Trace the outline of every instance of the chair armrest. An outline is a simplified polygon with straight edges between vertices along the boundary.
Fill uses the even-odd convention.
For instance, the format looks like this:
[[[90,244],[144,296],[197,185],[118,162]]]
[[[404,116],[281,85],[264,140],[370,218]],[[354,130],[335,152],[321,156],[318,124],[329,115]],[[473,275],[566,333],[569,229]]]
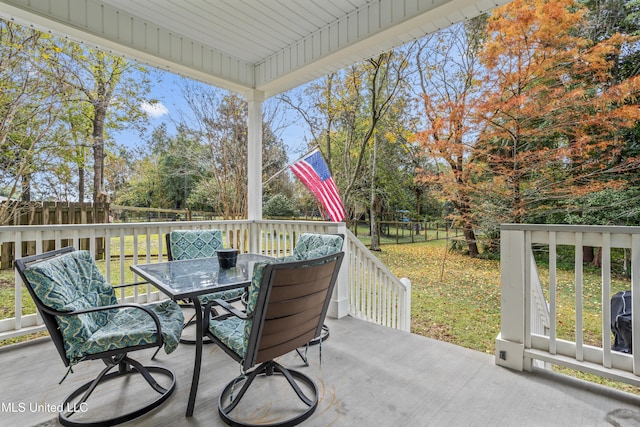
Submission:
[[[137,282],[125,284],[116,285],[112,285],[112,286],[114,289],[130,287],[134,286],[150,284],[151,283],[147,281],[143,281],[141,282]]]
[[[151,317],[155,324],[158,335],[158,345],[162,345],[162,330],[160,321],[156,313],[149,308],[141,304],[135,303],[124,303],[122,304],[117,304],[80,310],[67,312],[63,312],[51,309],[47,307],[42,307],[43,310],[48,313],[57,316],[72,316],[91,313],[123,308],[133,308],[143,310]]]
[[[244,320],[248,319],[253,316],[247,316],[246,313],[238,309],[230,304],[226,301],[221,299],[215,299],[206,304],[204,311],[204,318],[207,324],[210,317],[212,308],[214,305],[219,307],[223,309],[229,313],[229,314]]]

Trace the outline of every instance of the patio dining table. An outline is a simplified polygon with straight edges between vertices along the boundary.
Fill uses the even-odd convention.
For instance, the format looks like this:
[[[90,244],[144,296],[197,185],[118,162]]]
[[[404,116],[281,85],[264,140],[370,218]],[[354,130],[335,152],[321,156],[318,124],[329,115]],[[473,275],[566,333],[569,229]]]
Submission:
[[[201,365],[203,337],[203,311],[198,296],[215,292],[244,287],[248,287],[251,281],[252,267],[255,262],[271,259],[271,257],[257,254],[238,254],[236,266],[227,269],[219,268],[218,258],[204,258],[135,265],[130,266],[132,271],[152,284],[172,299],[177,300],[191,299],[195,310],[196,320],[195,355],[193,374],[186,415],[189,417],[193,415],[199,380]]]

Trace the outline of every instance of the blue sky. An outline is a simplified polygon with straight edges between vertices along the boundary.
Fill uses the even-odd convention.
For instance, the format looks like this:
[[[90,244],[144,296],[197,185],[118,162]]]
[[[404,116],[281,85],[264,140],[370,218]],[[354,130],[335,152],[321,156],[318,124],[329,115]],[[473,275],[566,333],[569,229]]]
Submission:
[[[182,85],[190,80],[174,74],[154,69],[152,76],[151,92],[147,95],[149,99],[156,99],[160,102],[153,104],[145,103],[141,106],[147,113],[149,119],[148,134],[159,125],[166,123],[170,132],[175,132],[174,121],[180,121],[181,116],[189,113],[189,109],[182,95]],[[283,120],[290,124],[278,132],[278,136],[287,144],[290,161],[296,160],[306,148],[305,136],[308,140],[305,124],[295,124],[302,121],[293,113],[288,113]],[[134,129],[114,133],[115,142],[130,148],[139,147],[144,147],[145,141]],[[269,103],[268,99],[265,104]]]

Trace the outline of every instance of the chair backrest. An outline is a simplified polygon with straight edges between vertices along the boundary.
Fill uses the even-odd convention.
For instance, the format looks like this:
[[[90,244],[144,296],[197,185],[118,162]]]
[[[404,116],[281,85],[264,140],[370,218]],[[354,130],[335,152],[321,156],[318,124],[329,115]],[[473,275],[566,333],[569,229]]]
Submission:
[[[246,352],[243,367],[248,369],[257,364],[290,352],[304,345],[320,334],[344,253],[339,252],[324,257],[308,260],[279,263],[261,264],[256,265],[257,271],[249,291],[249,302],[247,306],[247,314],[253,313],[253,319],[245,323]]]
[[[298,238],[295,246],[292,252],[293,257],[298,260],[303,260],[321,257],[327,255],[336,253],[341,251],[344,243],[344,236],[340,234],[328,234],[302,233]]]
[[[216,250],[223,248],[222,230],[212,229],[210,230],[175,230],[167,235],[167,240],[168,256],[169,260],[180,260],[210,257],[216,257]]]
[[[96,330],[107,322],[108,312],[81,314],[77,316],[56,316],[56,312],[67,312],[117,304],[117,299],[112,286],[108,284],[95,263],[90,251],[76,251],[72,246],[57,250],[16,260],[15,265],[40,313],[59,353],[67,366],[70,361],[67,354],[74,342],[85,340]]]

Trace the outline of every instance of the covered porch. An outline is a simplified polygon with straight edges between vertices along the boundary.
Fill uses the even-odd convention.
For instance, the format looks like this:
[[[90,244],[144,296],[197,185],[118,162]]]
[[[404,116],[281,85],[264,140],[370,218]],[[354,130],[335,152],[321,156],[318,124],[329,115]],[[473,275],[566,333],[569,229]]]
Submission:
[[[322,345],[322,361],[320,365],[317,346],[309,351],[310,367],[303,367],[295,352],[280,359],[284,364],[309,374],[318,384],[321,392],[318,409],[304,425],[313,426],[401,426],[482,426],[486,425],[559,426],[579,425],[583,426],[632,425],[640,420],[640,397],[542,370],[523,373],[496,366],[493,355],[479,352],[348,317],[328,320],[332,336]],[[58,405],[69,391],[91,378],[102,363],[98,361],[78,365],[61,386],[57,384],[66,372],[51,341],[43,339],[0,350],[0,365],[4,367],[0,382],[3,393],[0,417],[3,425],[57,425],[55,410],[45,405]],[[217,413],[217,397],[224,385],[238,374],[238,365],[214,345],[205,346],[202,375],[193,418],[184,417],[194,354],[192,346],[182,345],[170,356],[161,352],[155,364],[168,367],[178,375],[177,389],[166,404],[147,415],[127,425],[146,426],[165,425],[224,426]],[[139,360],[149,363],[150,352],[139,354]]]
[[[537,368],[536,361],[556,363],[638,385],[640,351],[633,355],[612,353],[608,309],[610,267],[604,268],[601,302],[602,345],[585,344],[581,326],[570,340],[557,338],[553,284],[546,296],[531,257],[536,245],[570,245],[580,248],[585,243],[606,248],[632,249],[632,289],[640,296],[640,232],[634,228],[619,229],[509,226],[503,229],[502,302],[502,331],[496,343],[496,355],[481,353],[410,334],[411,291],[406,282],[399,281],[349,233],[345,263],[330,313],[331,338],[322,347],[322,365],[318,365],[317,348],[313,349],[309,371],[323,389],[319,408],[306,425],[623,425],[640,420],[639,397],[570,378]],[[264,47],[261,39],[286,27],[280,19],[265,19],[265,10],[255,10],[242,1],[240,10],[232,7],[236,1],[200,2],[209,12],[193,7],[180,19],[170,11],[181,8],[179,2],[115,0],[57,1],[0,0],[0,16],[118,52],[152,65],[242,93],[248,101],[248,170],[261,170],[261,117],[263,100],[349,64],[490,9],[503,1],[421,1],[417,0],[327,1],[323,22],[305,22],[307,28]],[[201,227],[224,228],[228,244],[246,251],[285,255],[298,231],[342,232],[345,225],[262,222],[262,185],[259,172],[248,176],[248,220],[192,224],[184,223],[38,227],[1,227],[0,242],[32,243],[38,253],[43,251],[42,241],[53,241],[58,248],[65,241],[90,240],[92,253],[97,254],[96,239],[105,239],[106,274],[116,283],[124,283],[128,264],[163,258],[162,235],[173,228]],[[38,425],[56,419],[56,406],[71,390],[91,376],[96,367],[84,363],[60,386],[56,385],[66,372],[50,342],[46,340],[0,349],[1,378],[0,420],[8,425]],[[158,363],[174,370],[179,378],[178,389],[165,406],[137,421],[134,425],[222,425],[217,415],[216,398],[223,385],[239,373],[237,365],[213,346],[207,348],[194,418],[184,418],[193,354],[192,347],[182,345],[174,355],[161,355]],[[229,41],[215,33],[204,39],[201,29],[214,27],[206,16],[233,22],[232,27],[249,28],[244,19],[263,20],[272,26],[255,32],[231,53],[221,50]],[[21,286],[15,286],[15,318],[0,319],[0,340],[44,330],[35,313],[23,312]],[[582,315],[582,259],[576,254],[576,319]],[[299,19],[300,11],[289,10],[283,2],[274,2],[285,21]],[[149,289],[125,298],[146,302],[161,297]],[[133,243],[133,259],[124,257],[125,243],[129,238]],[[308,1],[306,16],[311,16],[321,2]],[[293,366],[301,362],[291,354],[282,361]],[[640,321],[636,315],[634,333],[640,340]],[[257,39],[265,49],[259,52],[251,49]],[[633,311],[640,312],[640,297],[635,298]],[[117,274],[111,271],[113,263],[119,266]]]
[[[276,256],[289,254],[299,232],[340,233],[346,236],[344,261],[329,311],[330,338],[322,347],[322,365],[319,361],[318,347],[311,347],[310,367],[304,368],[295,354],[284,356],[283,364],[310,372],[322,390],[319,407],[308,425],[515,425],[624,425],[640,422],[640,396],[559,375],[548,369],[550,363],[638,386],[638,352],[628,354],[612,351],[609,300],[612,293],[611,249],[630,251],[631,280],[624,284],[634,291],[634,313],[640,296],[640,230],[636,227],[505,225],[502,230],[501,283],[501,332],[496,341],[495,355],[482,353],[409,333],[410,329],[411,288],[409,280],[399,280],[341,223],[286,221],[227,221],[0,227],[0,243],[29,246],[38,253],[48,250],[45,244],[61,247],[63,242],[79,247],[83,241],[98,259],[98,242],[105,242],[103,257],[112,261],[102,265],[112,284],[127,283],[130,263],[153,262],[164,259],[163,236],[172,229],[199,228],[222,228],[226,246]],[[84,383],[97,369],[94,362],[80,364],[61,386],[57,385],[66,371],[49,339],[41,339],[31,343],[0,348],[0,366],[5,367],[0,383],[3,393],[0,403],[0,419],[15,425],[35,425],[55,419],[56,406],[79,384]],[[157,363],[175,371],[179,386],[167,404],[141,420],[142,425],[156,425],[159,419],[185,425],[220,423],[217,413],[217,396],[225,384],[240,373],[238,366],[216,346],[206,346],[194,418],[184,417],[195,349],[182,344],[175,354],[160,356]],[[559,338],[556,291],[556,247],[560,245],[576,248],[574,281],[577,333]],[[603,247],[602,279],[595,297],[600,300],[600,340],[593,341],[581,325],[586,313],[583,298],[583,265],[580,248],[586,244]],[[22,286],[15,286],[15,317],[0,319],[0,340],[45,330],[41,318],[23,307]],[[154,288],[141,287],[134,295],[120,295],[121,300],[144,302],[163,298]],[[539,273],[532,255],[542,244],[549,253],[549,280]],[[634,342],[640,340],[640,317],[634,316]],[[124,403],[106,396],[107,408]],[[151,353],[138,358],[148,364]]]

